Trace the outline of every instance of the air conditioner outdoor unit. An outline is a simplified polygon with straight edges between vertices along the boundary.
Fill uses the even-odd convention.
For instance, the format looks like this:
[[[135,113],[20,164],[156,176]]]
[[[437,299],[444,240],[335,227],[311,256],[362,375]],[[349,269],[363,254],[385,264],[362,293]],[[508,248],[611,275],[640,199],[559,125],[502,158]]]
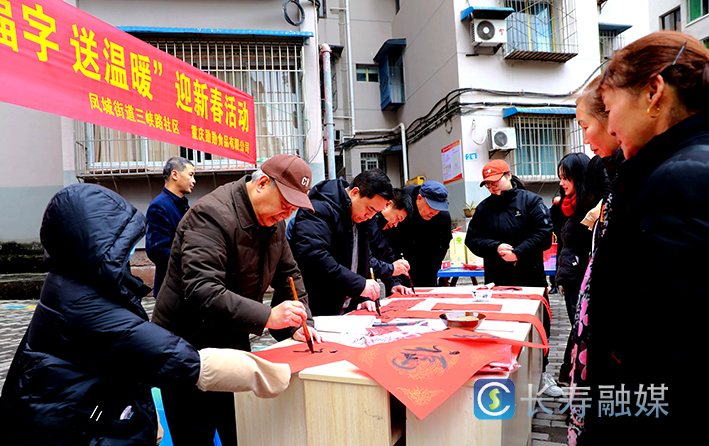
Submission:
[[[491,151],[505,150],[509,151],[517,148],[517,143],[515,131],[514,127],[506,127],[502,128],[493,128],[489,129],[489,139],[491,143]]]
[[[470,28],[471,42],[473,47],[482,46],[497,46],[507,42],[506,31],[506,20],[479,19],[475,19],[470,21]]]

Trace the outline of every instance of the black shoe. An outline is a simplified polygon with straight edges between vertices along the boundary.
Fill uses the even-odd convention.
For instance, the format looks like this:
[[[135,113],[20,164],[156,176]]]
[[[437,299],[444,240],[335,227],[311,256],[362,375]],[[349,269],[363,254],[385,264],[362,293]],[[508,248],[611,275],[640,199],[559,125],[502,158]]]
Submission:
[[[549,292],[549,294],[556,294],[558,293],[558,289],[557,287],[553,287]]]

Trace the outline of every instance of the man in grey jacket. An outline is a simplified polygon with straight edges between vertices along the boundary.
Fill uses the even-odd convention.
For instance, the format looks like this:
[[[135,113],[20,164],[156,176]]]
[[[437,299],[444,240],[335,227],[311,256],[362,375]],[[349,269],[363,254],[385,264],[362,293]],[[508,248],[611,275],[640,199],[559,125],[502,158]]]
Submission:
[[[279,340],[292,336],[297,340],[305,340],[300,324],[306,318],[312,322],[308,299],[299,270],[285,236],[285,220],[296,208],[313,209],[307,194],[312,178],[310,169],[302,159],[291,155],[279,154],[266,161],[254,174],[218,188],[195,203],[182,219],[175,234],[167,275],[157,298],[153,315],[153,322],[183,337],[198,348],[214,347],[250,350],[249,334],[261,335],[265,327]],[[163,389],[163,401],[170,430],[176,446],[210,444],[216,428],[224,445],[237,444],[233,396],[229,394],[196,391],[188,392]],[[261,302],[269,284],[275,290],[270,307]],[[293,277],[300,302],[294,301],[288,280]],[[311,330],[317,342],[320,335]]]

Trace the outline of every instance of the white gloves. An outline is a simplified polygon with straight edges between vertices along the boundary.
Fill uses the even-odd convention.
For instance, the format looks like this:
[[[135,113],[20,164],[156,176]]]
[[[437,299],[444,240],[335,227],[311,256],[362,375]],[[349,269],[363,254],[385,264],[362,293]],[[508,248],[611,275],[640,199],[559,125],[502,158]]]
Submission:
[[[288,364],[275,364],[247,352],[231,349],[206,348],[199,351],[201,363],[199,378],[197,385],[202,391],[213,391],[236,392],[253,391],[259,398],[273,398],[277,396],[287,388],[289,383],[291,372]]]

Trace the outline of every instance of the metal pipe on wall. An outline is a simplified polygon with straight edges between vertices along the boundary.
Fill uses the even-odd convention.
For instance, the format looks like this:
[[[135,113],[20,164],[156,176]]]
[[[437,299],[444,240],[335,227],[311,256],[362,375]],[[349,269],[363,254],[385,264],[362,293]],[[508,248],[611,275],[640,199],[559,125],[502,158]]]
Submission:
[[[323,71],[324,101],[325,103],[325,116],[326,136],[328,164],[328,179],[332,179],[336,178],[335,165],[334,140],[334,126],[332,101],[331,68],[330,62],[331,50],[329,44],[321,44],[320,48]]]

